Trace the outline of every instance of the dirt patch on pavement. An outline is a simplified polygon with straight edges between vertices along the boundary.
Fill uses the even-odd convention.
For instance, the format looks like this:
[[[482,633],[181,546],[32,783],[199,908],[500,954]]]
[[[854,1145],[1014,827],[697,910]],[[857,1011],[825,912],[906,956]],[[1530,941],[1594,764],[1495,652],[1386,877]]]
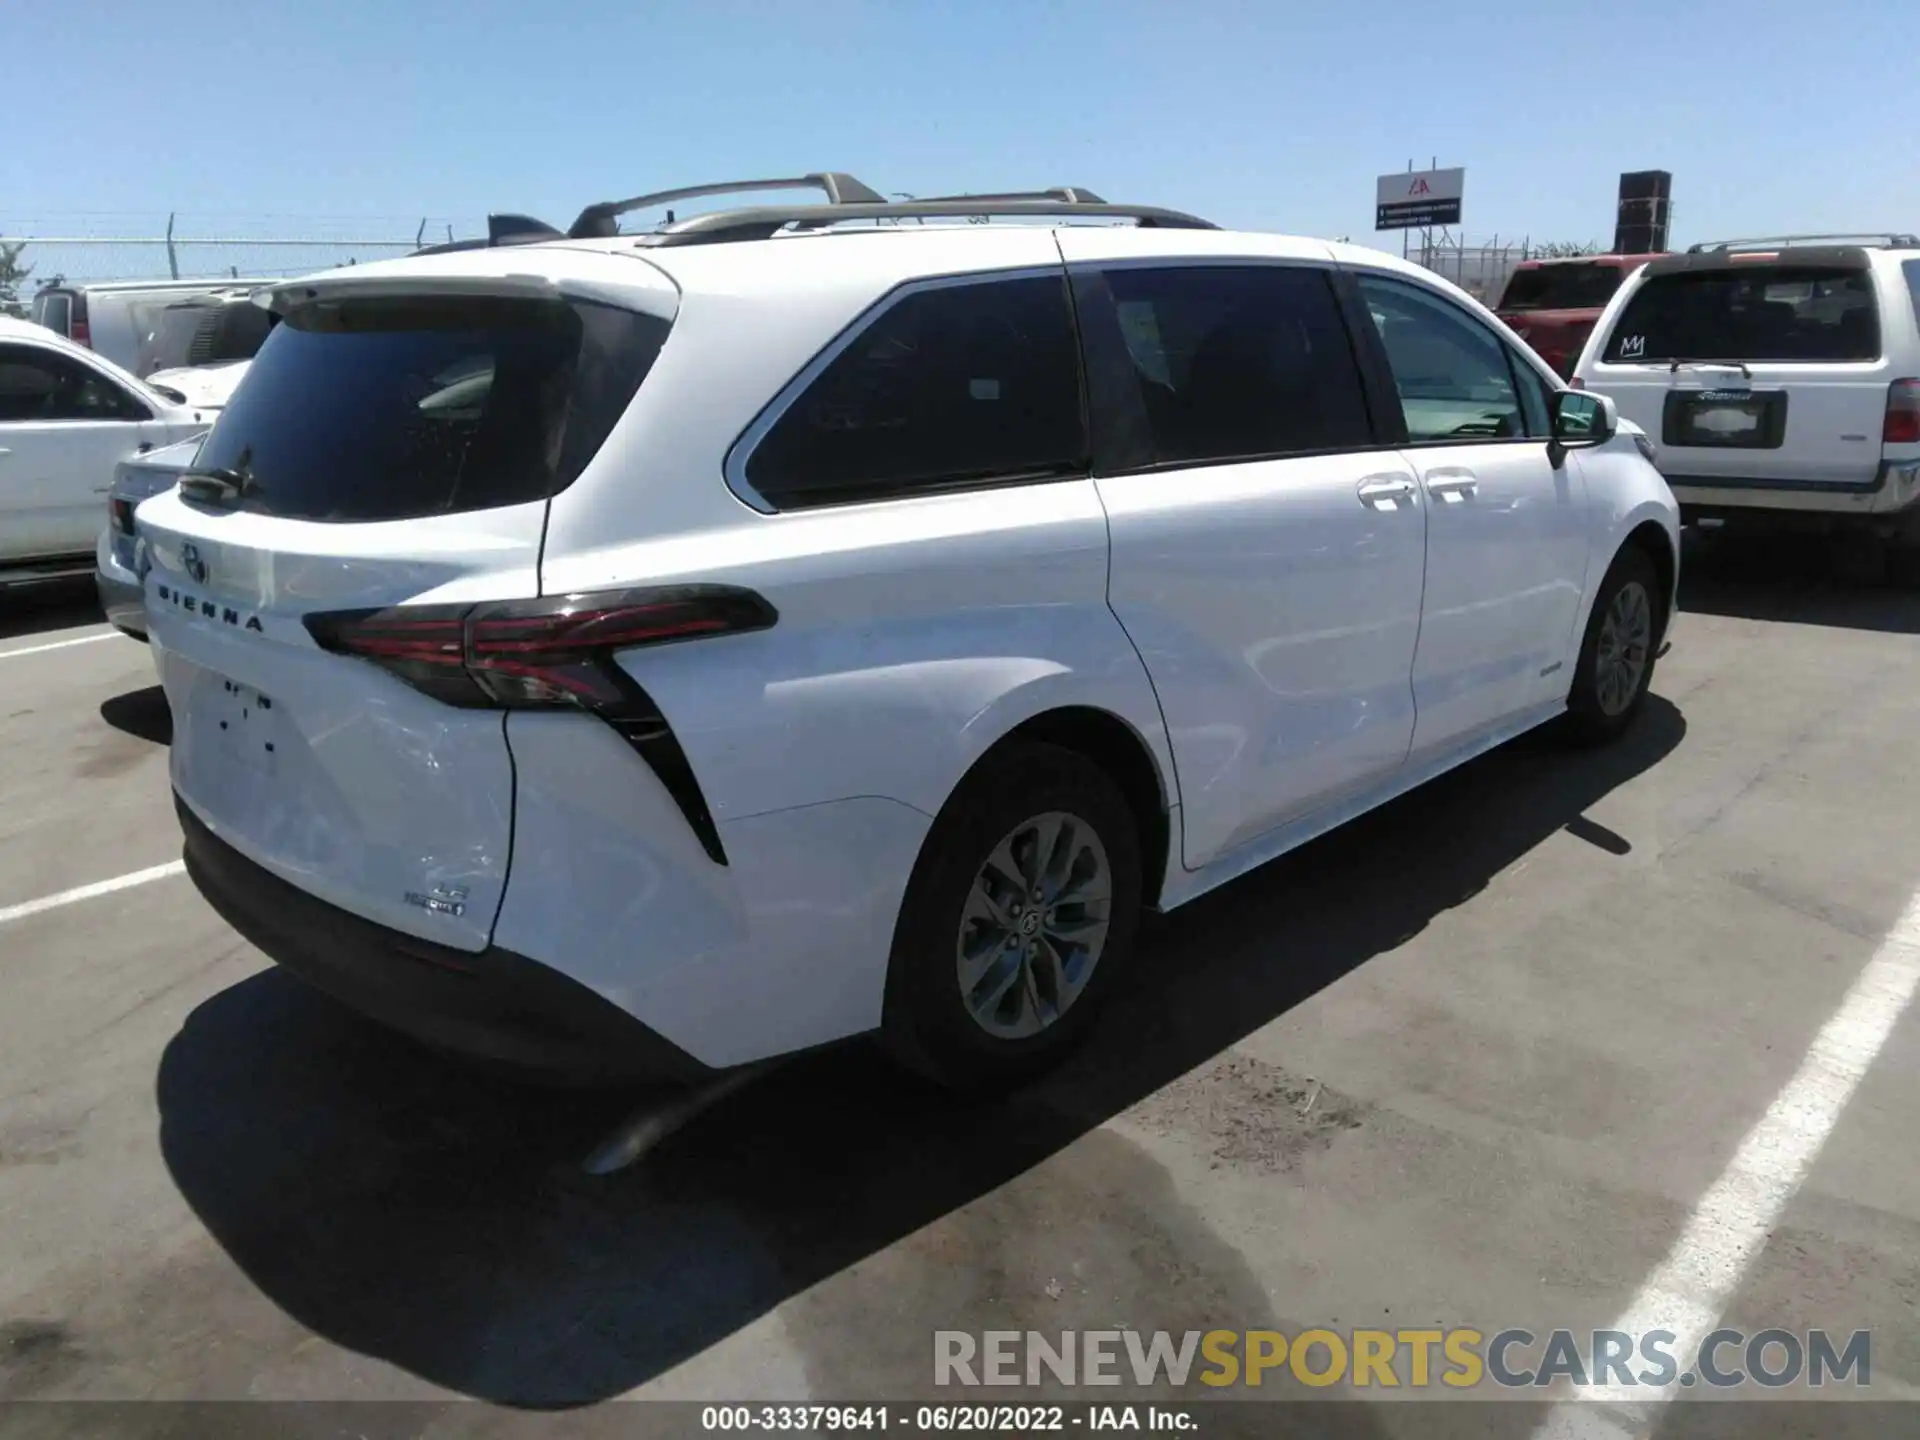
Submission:
[[[1128,1117],[1154,1134],[1195,1138],[1210,1149],[1213,1163],[1272,1174],[1293,1169],[1305,1155],[1326,1150],[1339,1134],[1362,1125],[1368,1107],[1319,1083],[1252,1057],[1235,1056],[1183,1076],[1141,1103]]]

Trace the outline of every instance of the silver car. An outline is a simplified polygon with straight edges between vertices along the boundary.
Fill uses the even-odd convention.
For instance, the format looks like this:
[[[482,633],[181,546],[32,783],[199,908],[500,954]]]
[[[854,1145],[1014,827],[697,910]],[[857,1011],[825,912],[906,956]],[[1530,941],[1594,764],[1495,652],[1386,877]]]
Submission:
[[[184,471],[193,465],[205,436],[201,435],[130,458],[116,466],[108,501],[108,523],[99,540],[97,552],[97,587],[107,620],[126,635],[144,642],[146,638],[143,569],[134,527],[134,510],[142,500],[171,489]]]

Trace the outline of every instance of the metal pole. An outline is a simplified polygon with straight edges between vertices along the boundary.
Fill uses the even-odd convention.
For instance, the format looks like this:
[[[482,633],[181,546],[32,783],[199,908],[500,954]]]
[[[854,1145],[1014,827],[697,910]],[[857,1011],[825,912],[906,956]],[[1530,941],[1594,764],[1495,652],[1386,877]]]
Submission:
[[[171,276],[173,280],[178,280],[180,276],[174,240],[175,215],[170,211],[166,234],[166,244]]]
[[[424,231],[428,220],[424,216],[416,232],[415,246],[416,250],[422,248],[423,243]]]

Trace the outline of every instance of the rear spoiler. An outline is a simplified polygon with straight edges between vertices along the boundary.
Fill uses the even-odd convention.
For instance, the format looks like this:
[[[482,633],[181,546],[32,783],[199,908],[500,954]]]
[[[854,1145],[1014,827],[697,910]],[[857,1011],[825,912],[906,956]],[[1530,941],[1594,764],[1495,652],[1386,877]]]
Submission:
[[[1646,267],[1648,277],[1688,273],[1733,273],[1773,264],[1791,267],[1857,273],[1871,269],[1867,246],[1820,246],[1784,245],[1772,250],[1715,249],[1668,256],[1649,261]]]
[[[325,276],[305,278],[254,291],[252,302],[282,316],[293,309],[313,303],[404,297],[435,298],[494,298],[555,302],[576,299],[632,310],[649,308],[641,301],[650,292],[642,286],[613,286],[578,277],[556,279],[525,273],[500,275],[358,274],[348,270]],[[674,291],[657,291],[668,304],[678,300]]]

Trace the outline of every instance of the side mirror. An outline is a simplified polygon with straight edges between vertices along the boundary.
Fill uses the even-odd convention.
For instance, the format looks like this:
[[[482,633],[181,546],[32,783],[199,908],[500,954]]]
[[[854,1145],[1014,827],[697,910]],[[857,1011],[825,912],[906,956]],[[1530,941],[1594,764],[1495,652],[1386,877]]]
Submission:
[[[1554,393],[1551,405],[1551,431],[1554,442],[1561,447],[1591,447],[1611,439],[1618,432],[1618,412],[1614,402],[1609,397],[1582,390],[1563,390]]]

